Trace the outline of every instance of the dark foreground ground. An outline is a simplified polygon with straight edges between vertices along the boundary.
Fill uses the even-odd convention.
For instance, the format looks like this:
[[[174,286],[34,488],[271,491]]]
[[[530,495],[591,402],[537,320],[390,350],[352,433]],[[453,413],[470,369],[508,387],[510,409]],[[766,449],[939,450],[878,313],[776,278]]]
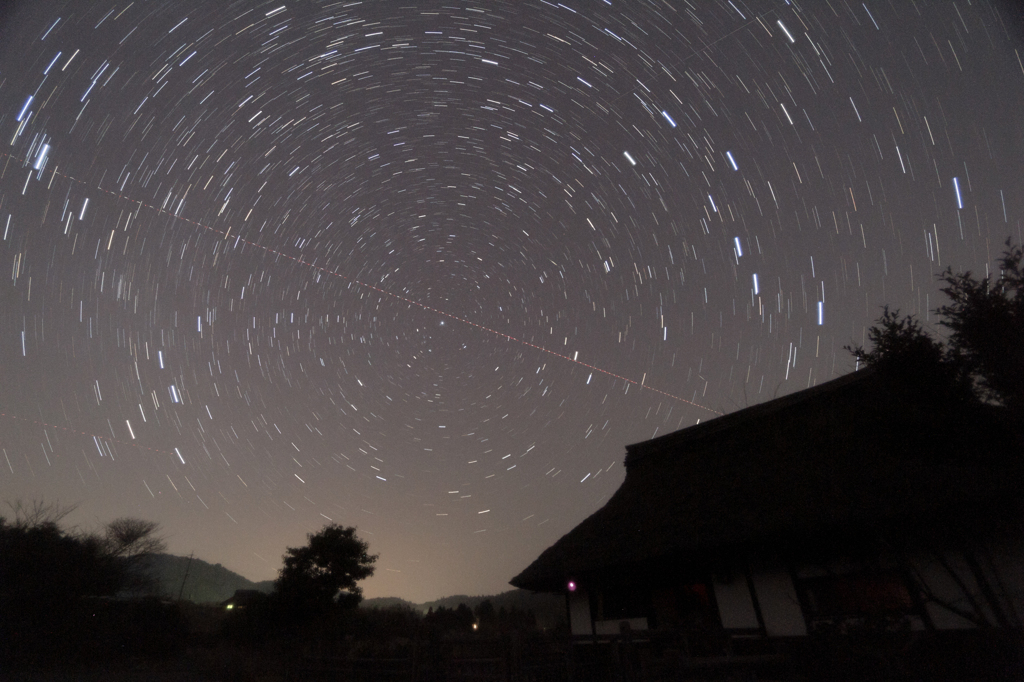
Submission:
[[[278,682],[307,681],[372,682],[659,682],[671,680],[772,680],[795,682],[883,680],[940,682],[970,680],[998,682],[1024,681],[1024,632],[998,629],[951,632],[881,632],[769,640],[728,638],[724,633],[639,632],[597,642],[570,638],[564,627],[541,632],[529,618],[500,613],[476,622],[468,609],[444,611],[425,617],[409,609],[359,610],[316,620],[280,620],[256,609],[230,612],[221,607],[152,601],[132,603],[90,602],[66,618],[48,619],[48,628],[31,630],[6,621],[0,637],[0,680],[15,682]]]

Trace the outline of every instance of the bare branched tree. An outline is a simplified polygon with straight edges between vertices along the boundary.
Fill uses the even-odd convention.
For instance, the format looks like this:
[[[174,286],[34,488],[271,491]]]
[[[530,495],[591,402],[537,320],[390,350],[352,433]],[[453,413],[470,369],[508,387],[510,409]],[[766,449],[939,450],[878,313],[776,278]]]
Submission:
[[[140,557],[162,552],[167,548],[164,539],[155,534],[159,531],[159,523],[126,517],[113,520],[106,525],[105,536],[111,554],[122,558],[128,561],[133,561]]]
[[[153,555],[165,551],[166,544],[163,538],[158,535],[159,523],[127,517],[122,517],[108,523],[105,529],[104,541],[107,553],[120,561],[124,571],[125,589],[130,592],[141,593],[152,592],[155,587],[155,581],[147,570],[147,559]]]
[[[61,521],[76,510],[77,505],[65,506],[55,503],[49,503],[42,500],[34,500],[29,504],[19,499],[12,502],[8,501],[6,505],[11,511],[13,519],[10,524],[13,528],[27,529],[45,526],[59,526]]]

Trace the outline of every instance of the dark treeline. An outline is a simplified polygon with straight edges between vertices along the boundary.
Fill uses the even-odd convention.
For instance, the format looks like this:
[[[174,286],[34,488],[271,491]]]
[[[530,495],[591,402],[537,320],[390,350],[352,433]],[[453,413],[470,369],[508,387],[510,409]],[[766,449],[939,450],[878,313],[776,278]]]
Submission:
[[[11,519],[0,516],[0,662],[15,666],[56,665],[73,661],[97,661],[128,653],[151,656],[172,655],[183,650],[186,629],[178,611],[148,596],[152,585],[144,570],[144,558],[164,547],[155,523],[127,518],[114,520],[97,533],[62,528],[61,522],[72,510],[51,505],[14,503],[10,505]]]
[[[426,614],[405,604],[380,608],[358,608],[362,594],[356,582],[371,575],[375,558],[351,528],[330,525],[308,538],[307,546],[286,549],[284,564],[272,593],[239,589],[231,599],[217,605],[177,600],[178,594],[160,594],[159,583],[148,574],[152,556],[164,550],[156,523],[120,518],[92,533],[61,525],[72,510],[41,504],[10,504],[8,517],[0,516],[0,670],[98,672],[121,669],[168,672],[184,679],[295,679],[326,665],[326,674],[369,666],[371,679],[380,665],[410,666],[418,670],[417,679],[443,679],[447,666],[470,647],[483,643],[508,658],[513,643],[542,639],[533,610],[499,606],[486,599],[472,608],[463,603],[454,608],[431,608]],[[556,632],[568,634],[563,622]]]

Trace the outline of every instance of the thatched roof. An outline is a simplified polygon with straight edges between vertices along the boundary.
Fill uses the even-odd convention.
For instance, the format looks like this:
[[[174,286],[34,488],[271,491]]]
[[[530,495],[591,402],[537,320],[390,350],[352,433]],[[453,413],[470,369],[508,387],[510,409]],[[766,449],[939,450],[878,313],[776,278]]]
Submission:
[[[539,591],[561,591],[569,578],[665,560],[709,560],[720,553],[786,538],[820,536],[831,531],[933,518],[935,514],[1022,490],[1019,465],[1007,464],[1008,454],[1021,452],[1020,438],[985,409],[951,405],[903,380],[875,370],[866,370],[627,448],[625,481],[606,505],[569,532],[510,582],[517,587]]]

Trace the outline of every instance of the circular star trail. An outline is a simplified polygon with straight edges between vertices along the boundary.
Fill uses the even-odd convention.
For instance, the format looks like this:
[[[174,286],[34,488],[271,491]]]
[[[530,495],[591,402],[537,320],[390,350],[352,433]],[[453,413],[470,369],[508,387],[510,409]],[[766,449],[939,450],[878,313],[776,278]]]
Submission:
[[[935,276],[946,268],[987,273],[1007,238],[1021,241],[1021,29],[1012,6],[997,3],[577,2],[414,3],[121,1],[13,3],[0,23],[0,396],[0,498],[79,503],[74,519],[85,527],[125,515],[160,521],[173,551],[221,563],[253,579],[273,578],[283,550],[329,521],[355,526],[381,559],[365,593],[423,601],[450,593],[495,593],[537,554],[602,504],[621,482],[624,446],[853,372],[845,344],[860,344],[885,303],[932,324],[941,299]]]

